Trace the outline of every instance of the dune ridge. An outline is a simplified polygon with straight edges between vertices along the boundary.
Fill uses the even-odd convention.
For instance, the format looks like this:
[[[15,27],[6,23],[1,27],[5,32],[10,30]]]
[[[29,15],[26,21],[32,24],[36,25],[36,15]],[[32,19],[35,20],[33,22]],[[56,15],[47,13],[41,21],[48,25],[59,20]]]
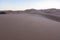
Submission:
[[[60,19],[59,18],[60,18],[60,16],[58,16],[56,14],[48,14],[48,13],[45,13],[41,11],[36,12],[36,10],[34,12],[29,11],[29,12],[25,12],[23,11],[23,13],[22,12],[21,13],[19,12],[19,13],[15,11],[15,12],[13,12],[13,14],[10,12],[9,13],[11,13],[11,14],[0,14],[0,40],[60,40]],[[7,13],[6,11],[5,12]],[[57,19],[54,19],[57,18]],[[14,13],[15,13],[15,14]],[[17,13],[18,13],[18,14]],[[55,21],[54,21],[55,20]]]

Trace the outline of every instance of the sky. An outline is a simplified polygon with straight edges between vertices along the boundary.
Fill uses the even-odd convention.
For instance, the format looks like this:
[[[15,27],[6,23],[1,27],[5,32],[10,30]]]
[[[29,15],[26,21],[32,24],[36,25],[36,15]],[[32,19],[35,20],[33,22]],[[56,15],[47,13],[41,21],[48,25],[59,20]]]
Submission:
[[[0,10],[22,10],[34,8],[35,9],[42,9],[55,8],[59,8],[60,10],[60,0],[0,0]]]

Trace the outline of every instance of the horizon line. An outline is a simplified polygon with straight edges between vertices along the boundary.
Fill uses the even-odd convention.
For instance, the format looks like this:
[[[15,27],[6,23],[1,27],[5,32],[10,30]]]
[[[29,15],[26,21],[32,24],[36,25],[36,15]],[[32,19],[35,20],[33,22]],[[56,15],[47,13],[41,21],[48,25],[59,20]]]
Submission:
[[[32,9],[39,10],[50,9],[60,9],[60,8],[50,8],[38,9],[32,8],[28,8],[26,9],[14,9],[16,10],[12,9],[0,9],[0,11],[22,11]]]

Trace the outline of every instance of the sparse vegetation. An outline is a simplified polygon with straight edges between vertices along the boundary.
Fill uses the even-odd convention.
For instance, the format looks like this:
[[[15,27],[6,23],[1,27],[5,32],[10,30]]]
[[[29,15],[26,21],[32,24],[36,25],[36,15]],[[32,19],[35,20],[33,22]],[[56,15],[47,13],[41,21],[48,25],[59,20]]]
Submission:
[[[0,14],[7,14],[3,11],[1,11]]]

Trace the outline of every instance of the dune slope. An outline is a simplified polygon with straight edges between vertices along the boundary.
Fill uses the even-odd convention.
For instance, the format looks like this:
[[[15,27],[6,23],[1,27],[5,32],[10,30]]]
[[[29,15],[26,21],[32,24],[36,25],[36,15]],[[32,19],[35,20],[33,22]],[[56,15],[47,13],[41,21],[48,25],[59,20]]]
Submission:
[[[45,18],[40,15],[24,14],[7,14],[5,15],[0,15],[0,40],[60,40],[60,23],[49,19]]]

